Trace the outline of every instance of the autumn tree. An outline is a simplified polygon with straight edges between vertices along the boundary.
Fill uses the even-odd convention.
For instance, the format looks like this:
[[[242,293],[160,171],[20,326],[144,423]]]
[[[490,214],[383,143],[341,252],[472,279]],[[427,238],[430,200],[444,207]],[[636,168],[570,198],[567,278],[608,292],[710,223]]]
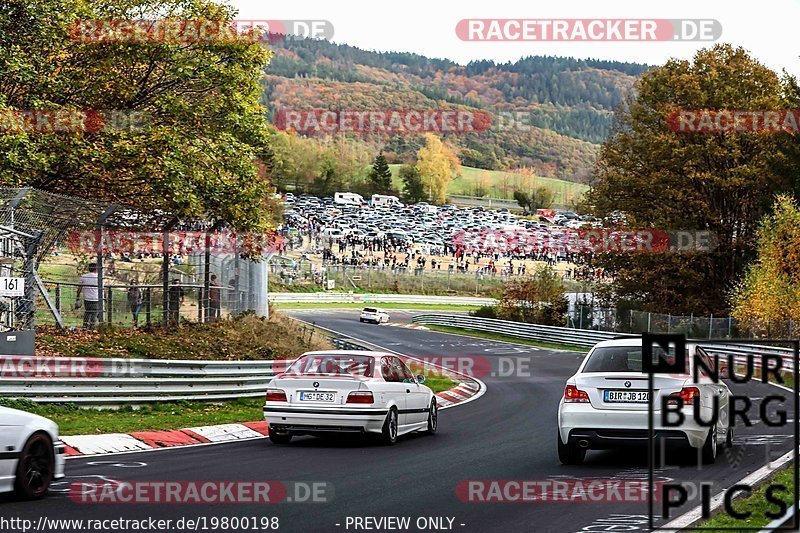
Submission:
[[[753,255],[755,231],[776,193],[795,191],[798,159],[790,153],[793,141],[788,134],[673,132],[668,125],[671,113],[682,110],[761,110],[797,108],[787,97],[791,80],[782,80],[777,74],[752,58],[745,50],[724,44],[699,51],[691,61],[672,60],[644,75],[637,86],[637,96],[618,112],[616,128],[601,150],[594,188],[589,192],[586,203],[601,217],[621,211],[627,227],[710,231],[717,236],[718,246],[711,252],[700,251],[678,254],[602,254],[595,264],[614,277],[603,293],[612,300],[621,298],[639,301],[647,310],[677,313],[726,313],[726,292]]]
[[[405,200],[409,203],[415,203],[426,200],[427,196],[422,178],[418,169],[412,165],[402,165],[399,170],[399,175],[403,183],[403,195]]]
[[[382,151],[375,157],[368,178],[371,192],[379,194],[386,194],[391,192],[392,188],[392,173],[389,167],[387,160]]]
[[[264,109],[259,103],[262,75],[273,54],[258,42],[83,42],[71,35],[72,25],[81,20],[176,19],[232,20],[236,13],[231,7],[207,0],[125,0],[117,3],[101,0],[7,0],[0,8],[0,114],[21,110],[108,110],[139,113],[141,120],[136,126],[72,133],[17,132],[0,135],[0,185],[25,186],[134,206],[143,211],[162,211],[223,221],[238,229],[266,229],[269,225],[271,186],[259,172],[258,160],[269,164],[269,132]]]
[[[568,301],[564,293],[566,288],[563,281],[555,270],[547,266],[537,268],[530,277],[510,281],[504,288],[497,310],[497,318],[522,322],[561,326],[565,324],[568,307]]]
[[[426,144],[418,151],[416,167],[419,171],[431,202],[438,204],[446,203],[446,192],[448,184],[454,179],[460,170],[460,164],[458,159],[451,149],[447,146],[435,135],[428,132],[425,136]]]
[[[796,201],[786,196],[779,196],[774,205],[773,213],[765,217],[757,234],[757,257],[749,266],[744,276],[731,293],[731,303],[732,315],[748,330],[755,333],[765,332],[772,336],[788,335],[787,321],[800,319],[800,210]]]

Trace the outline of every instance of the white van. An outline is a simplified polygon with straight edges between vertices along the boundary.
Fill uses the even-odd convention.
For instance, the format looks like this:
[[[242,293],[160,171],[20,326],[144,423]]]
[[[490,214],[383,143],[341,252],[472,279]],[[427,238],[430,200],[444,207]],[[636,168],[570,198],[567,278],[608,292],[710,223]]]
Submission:
[[[342,192],[336,192],[334,196],[334,201],[336,204],[351,205],[356,205],[358,206],[364,204],[365,202],[362,196],[358,194],[354,193]]]
[[[403,207],[403,205],[396,196],[387,195],[373,194],[371,199],[371,203],[373,207]]]

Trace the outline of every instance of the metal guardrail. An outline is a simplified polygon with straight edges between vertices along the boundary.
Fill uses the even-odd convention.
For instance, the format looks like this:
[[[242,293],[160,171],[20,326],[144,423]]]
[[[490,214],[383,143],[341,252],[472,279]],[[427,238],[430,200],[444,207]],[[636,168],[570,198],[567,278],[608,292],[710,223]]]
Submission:
[[[589,348],[600,341],[623,337],[638,337],[634,334],[568,328],[475,317],[434,313],[416,314],[411,321],[418,324],[448,326],[477,331],[502,334],[510,337],[585,348]],[[711,354],[732,355],[737,364],[746,363],[747,354],[768,355],[777,355],[782,358],[784,370],[794,372],[793,350],[789,348],[741,343],[733,344],[700,342]],[[755,368],[760,368],[761,364],[760,359],[755,359],[753,363]]]
[[[275,373],[284,370],[293,360],[220,361],[61,357],[5,356],[0,358],[0,397],[25,398],[40,403],[72,403],[87,406],[102,406],[109,407],[167,401],[219,401],[262,396]],[[320,330],[322,334],[328,336],[335,347],[342,350],[360,350],[371,349],[345,337],[337,337],[334,333]]]
[[[559,344],[588,348],[600,341],[622,336],[636,336],[631,334],[623,334],[591,330],[584,330],[524,323],[494,319],[434,313],[417,314],[412,318],[412,322],[420,324],[448,326],[492,333],[497,333],[521,339],[535,340],[548,343]]]
[[[480,306],[497,304],[497,300],[492,298],[457,296],[416,295],[400,294],[370,294],[335,292],[289,293],[279,293],[271,292],[268,297],[270,302],[278,303],[305,302],[354,303],[412,303],[435,304],[464,305]]]
[[[154,360],[142,359],[105,359],[19,357],[12,359],[14,365],[4,364],[3,374],[0,378],[0,390],[5,397],[30,399],[39,403],[73,403],[85,405],[116,405],[178,400],[209,401],[262,396],[274,372],[274,367],[284,368],[288,361],[281,360],[237,361]],[[7,368],[26,369],[29,362],[35,365],[46,364],[47,372],[41,372],[41,365],[34,375],[14,375]]]

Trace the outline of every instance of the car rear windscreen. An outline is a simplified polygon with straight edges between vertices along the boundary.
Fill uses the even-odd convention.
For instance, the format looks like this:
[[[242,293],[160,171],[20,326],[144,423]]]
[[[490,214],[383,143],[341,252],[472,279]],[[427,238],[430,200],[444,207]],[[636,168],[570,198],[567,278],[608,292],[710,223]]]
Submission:
[[[350,375],[362,377],[373,377],[373,373],[374,361],[372,357],[366,356],[334,354],[329,355],[323,354],[317,355],[310,355],[299,358],[287,369],[286,374],[296,375],[317,374]]]
[[[362,312],[369,313],[376,313],[377,311],[377,309],[373,308],[364,308]]]
[[[587,362],[583,372],[642,372],[642,351],[641,347],[622,346],[614,346],[612,347],[600,347],[595,349]]]

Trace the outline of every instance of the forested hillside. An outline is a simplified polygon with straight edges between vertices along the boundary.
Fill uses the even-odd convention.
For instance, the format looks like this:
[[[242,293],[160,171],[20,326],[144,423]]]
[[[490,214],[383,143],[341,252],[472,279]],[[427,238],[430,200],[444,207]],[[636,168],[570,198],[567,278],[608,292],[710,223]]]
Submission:
[[[263,101],[271,109],[396,109],[461,108],[489,111],[494,117],[492,129],[483,133],[449,134],[444,137],[456,148],[463,165],[489,169],[535,168],[540,175],[587,182],[600,143],[604,140],[611,126],[613,111],[631,89],[637,77],[647,69],[645,65],[607,61],[538,56],[524,58],[514,63],[497,64],[490,61],[477,61],[461,66],[448,60],[434,59],[410,53],[380,53],[320,40],[290,38],[272,45],[276,55],[268,68]],[[408,161],[422,144],[421,136],[407,134],[394,136],[371,134],[366,139],[370,144],[384,146],[392,162]],[[500,128],[500,113],[522,113],[531,127]]]

